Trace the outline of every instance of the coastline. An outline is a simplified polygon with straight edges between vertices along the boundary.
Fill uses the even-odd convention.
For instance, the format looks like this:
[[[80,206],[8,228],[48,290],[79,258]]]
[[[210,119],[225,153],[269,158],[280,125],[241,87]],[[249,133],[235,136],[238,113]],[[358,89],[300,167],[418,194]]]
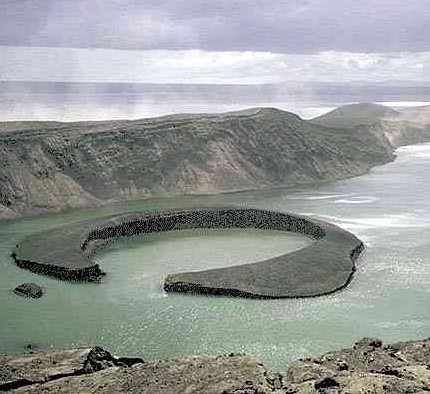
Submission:
[[[154,212],[128,213],[95,220],[89,220],[34,234],[28,237],[18,244],[12,254],[17,265],[36,273],[55,277],[63,280],[97,282],[105,274],[93,260],[98,248],[111,239],[124,236],[193,228],[250,228],[270,229],[295,232],[313,238],[314,242],[309,246],[300,250],[256,263],[224,268],[170,275],[165,279],[164,290],[169,291],[252,298],[291,298],[312,297],[329,294],[348,286],[355,270],[355,261],[364,249],[363,243],[352,234],[332,224],[322,221],[288,213],[247,208],[233,207],[214,207]]]
[[[5,223],[16,222],[22,220],[37,218],[43,218],[52,215],[58,215],[77,212],[89,212],[106,207],[111,207],[120,206],[127,203],[146,202],[153,200],[168,200],[178,198],[206,197],[222,195],[229,195],[252,192],[263,192],[273,190],[285,190],[289,193],[304,189],[312,188],[329,184],[333,182],[356,178],[368,174],[373,168],[385,165],[394,162],[397,157],[393,152],[393,156],[390,160],[372,165],[363,171],[350,175],[337,178],[323,180],[319,181],[311,182],[298,183],[291,185],[270,186],[257,188],[247,188],[232,190],[226,190],[203,193],[164,193],[161,195],[153,195],[146,197],[135,198],[118,200],[114,199],[108,200],[99,200],[97,204],[85,207],[58,209],[52,209],[34,213],[21,213],[15,217],[0,216],[0,224]]]

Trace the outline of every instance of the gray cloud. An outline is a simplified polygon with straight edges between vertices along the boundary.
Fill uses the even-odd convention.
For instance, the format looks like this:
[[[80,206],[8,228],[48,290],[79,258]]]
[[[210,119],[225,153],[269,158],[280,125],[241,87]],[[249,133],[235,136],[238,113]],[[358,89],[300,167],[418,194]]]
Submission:
[[[247,0],[147,0],[143,1],[121,0],[2,0],[0,12],[0,45],[19,46],[46,46],[92,48],[141,49],[198,49],[220,51],[264,51],[297,53],[326,51],[371,52],[430,51],[430,8],[428,0],[275,0],[255,1]]]

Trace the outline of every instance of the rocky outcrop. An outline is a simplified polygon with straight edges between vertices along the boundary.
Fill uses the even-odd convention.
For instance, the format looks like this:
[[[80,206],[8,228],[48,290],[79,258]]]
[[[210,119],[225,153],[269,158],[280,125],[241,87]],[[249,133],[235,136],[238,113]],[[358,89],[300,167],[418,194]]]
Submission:
[[[421,393],[430,391],[430,339],[416,341],[402,342],[390,345],[385,345],[378,339],[365,338],[355,343],[352,349],[345,349],[328,353],[321,356],[316,356],[307,357],[290,365],[286,374],[285,379],[291,389],[290,393],[313,393],[317,392],[340,393]]]
[[[328,294],[343,288],[349,283],[355,270],[355,261],[364,248],[363,243],[352,234],[334,225],[321,221],[292,214],[258,209],[234,207],[214,207],[154,212],[128,213],[105,218],[81,222],[31,235],[18,244],[12,255],[19,266],[40,274],[50,275],[64,280],[81,281],[98,281],[103,274],[99,266],[92,261],[97,248],[112,239],[124,236],[194,228],[253,228],[295,232],[313,238],[314,242],[309,246],[301,250],[256,263],[218,269],[170,275],[165,279],[164,290],[169,291],[186,292],[254,298],[264,298],[309,297]]]
[[[24,297],[35,298],[40,298],[43,294],[43,289],[38,285],[34,283],[23,283],[15,288],[14,291],[16,294]]]
[[[109,393],[183,393],[196,394],[227,393],[234,394],[272,392],[271,388],[276,377],[271,375],[256,358],[240,355],[212,356],[187,356],[166,360],[150,361],[134,358],[116,358],[103,349],[97,347],[92,349],[77,349],[20,356],[8,356],[0,357],[0,390],[11,390],[18,393],[82,393],[86,392]]]
[[[383,134],[390,142],[392,146],[396,147],[413,144],[426,142],[430,142],[430,107],[424,106],[426,107],[418,107],[412,110],[406,111],[396,116],[390,116],[383,119],[379,125],[380,130]]]
[[[352,133],[348,130],[322,126],[306,121],[291,113],[271,108],[259,108],[251,110],[217,115],[186,115],[127,121],[63,123],[36,122],[0,123],[0,176],[0,219],[11,219],[21,216],[93,206],[113,201],[160,196],[188,194],[207,194],[252,189],[295,186],[349,177],[365,173],[370,167],[394,160],[392,148],[385,137],[363,128],[359,133]]]
[[[60,261],[56,264],[42,263],[37,262],[35,257],[32,257],[32,260],[28,259],[18,258],[15,252],[11,254],[17,265],[21,268],[26,269],[38,274],[54,277],[63,280],[74,282],[100,282],[101,279],[105,274],[97,263],[87,262],[90,265],[78,268],[62,265]]]
[[[312,123],[322,126],[347,130],[351,133],[365,133],[365,129],[376,137],[379,136],[381,145],[387,142],[394,148],[401,146],[425,142],[430,141],[430,106],[415,107],[401,112],[394,111],[393,109],[380,105],[368,103],[361,103],[343,106],[312,120]]]
[[[98,347],[91,349],[76,349],[18,356],[0,356],[0,390],[10,390],[17,393],[79,393],[83,392],[112,393],[137,393],[166,394],[177,393],[200,394],[277,394],[344,393],[354,394],[377,393],[397,394],[429,392],[430,388],[430,339],[397,343],[384,346],[380,340],[366,338],[357,342],[352,348],[330,352],[324,355],[308,357],[292,363],[284,374],[268,371],[257,358],[243,355],[199,356],[185,356],[164,360],[152,361],[133,358],[116,358],[105,350]]]
[[[6,391],[28,386],[32,386],[32,390],[39,385],[56,380],[68,377],[74,377],[94,373],[112,367],[129,367],[137,363],[142,363],[144,360],[137,358],[115,358],[107,351],[99,347],[92,348],[81,348],[66,350],[54,351],[46,353],[42,352],[19,356],[0,356],[0,391]]]

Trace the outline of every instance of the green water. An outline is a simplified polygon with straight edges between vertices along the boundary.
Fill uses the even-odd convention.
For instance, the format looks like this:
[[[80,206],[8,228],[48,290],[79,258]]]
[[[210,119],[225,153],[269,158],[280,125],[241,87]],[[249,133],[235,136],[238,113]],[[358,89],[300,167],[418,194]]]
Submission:
[[[79,344],[99,344],[118,354],[150,358],[162,358],[182,354],[211,354],[241,352],[260,356],[269,368],[284,370],[288,362],[301,356],[347,346],[362,336],[375,336],[387,341],[429,337],[430,328],[430,185],[430,144],[400,148],[395,162],[374,169],[367,175],[308,189],[263,191],[214,196],[162,199],[111,206],[96,210],[75,212],[0,224],[0,353],[22,352],[27,342],[42,347],[61,347]],[[36,275],[16,267],[9,255],[14,245],[27,234],[85,218],[102,216],[124,211],[147,210],[215,204],[233,204],[289,211],[316,216],[333,222],[356,234],[366,243],[367,249],[358,262],[358,270],[352,283],[346,290],[330,296],[308,299],[280,300],[251,300],[164,293],[161,286],[163,277],[169,273],[218,267],[257,261],[304,247],[311,241],[301,236],[273,231],[245,230],[191,230],[130,238],[115,243],[96,257],[108,275],[102,284],[74,284]],[[21,299],[10,291],[24,281],[32,281],[45,286],[46,295],[38,300]]]

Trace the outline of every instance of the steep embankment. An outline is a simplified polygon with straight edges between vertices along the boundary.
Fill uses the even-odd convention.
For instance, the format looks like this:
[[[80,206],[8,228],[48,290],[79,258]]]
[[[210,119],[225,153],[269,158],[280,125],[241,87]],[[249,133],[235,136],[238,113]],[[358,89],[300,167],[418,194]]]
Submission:
[[[381,130],[392,145],[396,147],[405,145],[430,141],[430,106],[425,106],[407,109],[397,116],[391,116],[385,117],[381,123]]]
[[[390,161],[393,157],[389,143],[383,136],[363,128],[360,133],[351,133],[347,130],[316,125],[288,112],[268,108],[218,115],[183,115],[131,121],[61,123],[17,122],[0,124],[0,218],[11,218],[70,208],[87,207],[110,201],[165,195],[214,193],[238,190],[295,185],[344,178],[364,173],[372,166]]]
[[[393,148],[405,145],[430,141],[430,106],[416,107],[399,112],[385,106],[369,103],[361,103],[343,106],[312,120],[312,123],[322,126],[330,127],[348,130],[352,133],[363,133],[363,128],[389,141]]]

